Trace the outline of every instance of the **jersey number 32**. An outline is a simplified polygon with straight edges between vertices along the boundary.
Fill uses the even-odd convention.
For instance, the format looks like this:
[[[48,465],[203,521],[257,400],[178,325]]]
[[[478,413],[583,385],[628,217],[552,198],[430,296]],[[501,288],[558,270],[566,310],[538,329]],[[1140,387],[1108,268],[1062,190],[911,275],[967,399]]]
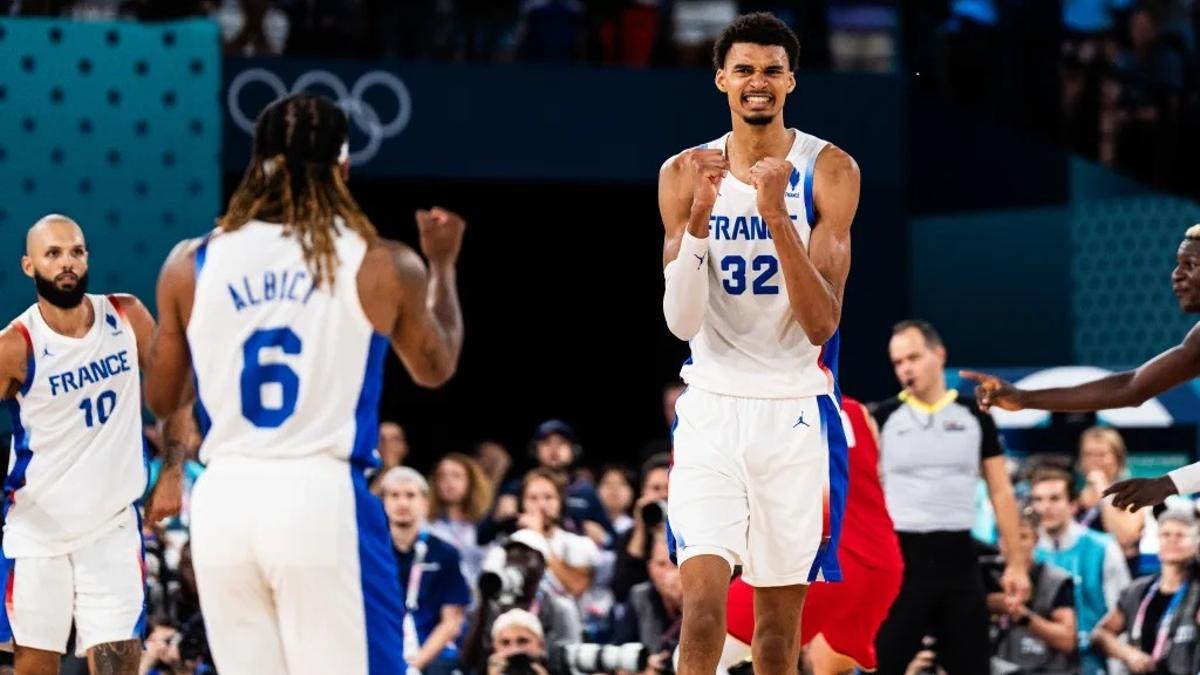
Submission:
[[[778,285],[768,283],[774,276],[778,269],[778,261],[773,255],[763,254],[757,256],[750,261],[750,268],[756,273],[751,288],[754,295],[774,295],[779,293]],[[741,295],[747,290],[747,258],[736,255],[727,255],[720,260],[720,267],[723,272],[731,272],[731,277],[722,279],[722,284],[726,292],[733,295]]]

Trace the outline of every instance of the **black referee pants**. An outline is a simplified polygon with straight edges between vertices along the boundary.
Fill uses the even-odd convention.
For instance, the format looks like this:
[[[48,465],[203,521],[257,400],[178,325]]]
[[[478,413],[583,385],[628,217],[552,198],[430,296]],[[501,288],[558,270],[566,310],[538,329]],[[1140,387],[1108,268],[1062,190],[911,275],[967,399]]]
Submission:
[[[876,644],[880,675],[902,675],[917,652],[922,649],[922,638],[933,635],[937,643],[931,648],[937,653],[937,661],[949,675],[987,675],[990,671],[989,615],[975,547],[967,531],[925,533],[898,532],[905,568],[901,590],[877,636]]]

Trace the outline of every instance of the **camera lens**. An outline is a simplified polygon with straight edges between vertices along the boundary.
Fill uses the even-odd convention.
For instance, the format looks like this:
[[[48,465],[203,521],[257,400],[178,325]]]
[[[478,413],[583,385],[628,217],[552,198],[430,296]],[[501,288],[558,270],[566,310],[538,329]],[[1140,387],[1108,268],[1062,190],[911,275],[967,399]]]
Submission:
[[[481,594],[487,598],[494,598],[498,596],[502,586],[502,582],[500,576],[494,572],[482,572],[478,583]]]
[[[665,506],[663,502],[653,502],[642,506],[642,519],[645,526],[651,528],[655,527],[663,522],[665,517]]]

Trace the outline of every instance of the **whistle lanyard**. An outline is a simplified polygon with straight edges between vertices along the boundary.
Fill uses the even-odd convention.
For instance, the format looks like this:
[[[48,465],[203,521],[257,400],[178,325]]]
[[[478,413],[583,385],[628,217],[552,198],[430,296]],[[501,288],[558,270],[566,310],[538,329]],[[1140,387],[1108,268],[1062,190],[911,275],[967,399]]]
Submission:
[[[404,651],[408,658],[415,657],[420,648],[420,642],[415,623],[414,614],[417,610],[421,579],[428,550],[427,538],[428,532],[422,529],[414,545],[414,557],[409,576],[405,602],[406,610],[402,626]]]
[[[429,534],[423,530],[419,535],[414,545],[414,557],[409,576],[406,595],[406,608],[411,612],[416,611],[421,579],[423,573],[424,563],[427,556],[428,548],[427,539]]]
[[[1150,655],[1156,663],[1164,656],[1172,641],[1170,635],[1170,624],[1179,607],[1189,590],[1190,586],[1190,580],[1184,582],[1172,596],[1171,600],[1158,623],[1156,638]],[[1161,582],[1161,575],[1153,583],[1140,604],[1131,629],[1131,638],[1135,646],[1140,646],[1146,614],[1150,603],[1158,594]]]

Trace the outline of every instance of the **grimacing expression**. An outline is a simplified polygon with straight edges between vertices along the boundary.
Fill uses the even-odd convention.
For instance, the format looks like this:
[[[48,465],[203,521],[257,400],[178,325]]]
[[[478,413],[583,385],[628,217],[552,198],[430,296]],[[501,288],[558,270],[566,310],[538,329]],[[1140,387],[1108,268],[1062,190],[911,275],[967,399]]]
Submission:
[[[782,46],[737,42],[730,47],[722,68],[716,72],[715,81],[718,89],[726,93],[730,109],[747,123],[753,125],[766,125],[781,114],[786,97],[795,87],[795,77],[790,68],[787,52]]]

